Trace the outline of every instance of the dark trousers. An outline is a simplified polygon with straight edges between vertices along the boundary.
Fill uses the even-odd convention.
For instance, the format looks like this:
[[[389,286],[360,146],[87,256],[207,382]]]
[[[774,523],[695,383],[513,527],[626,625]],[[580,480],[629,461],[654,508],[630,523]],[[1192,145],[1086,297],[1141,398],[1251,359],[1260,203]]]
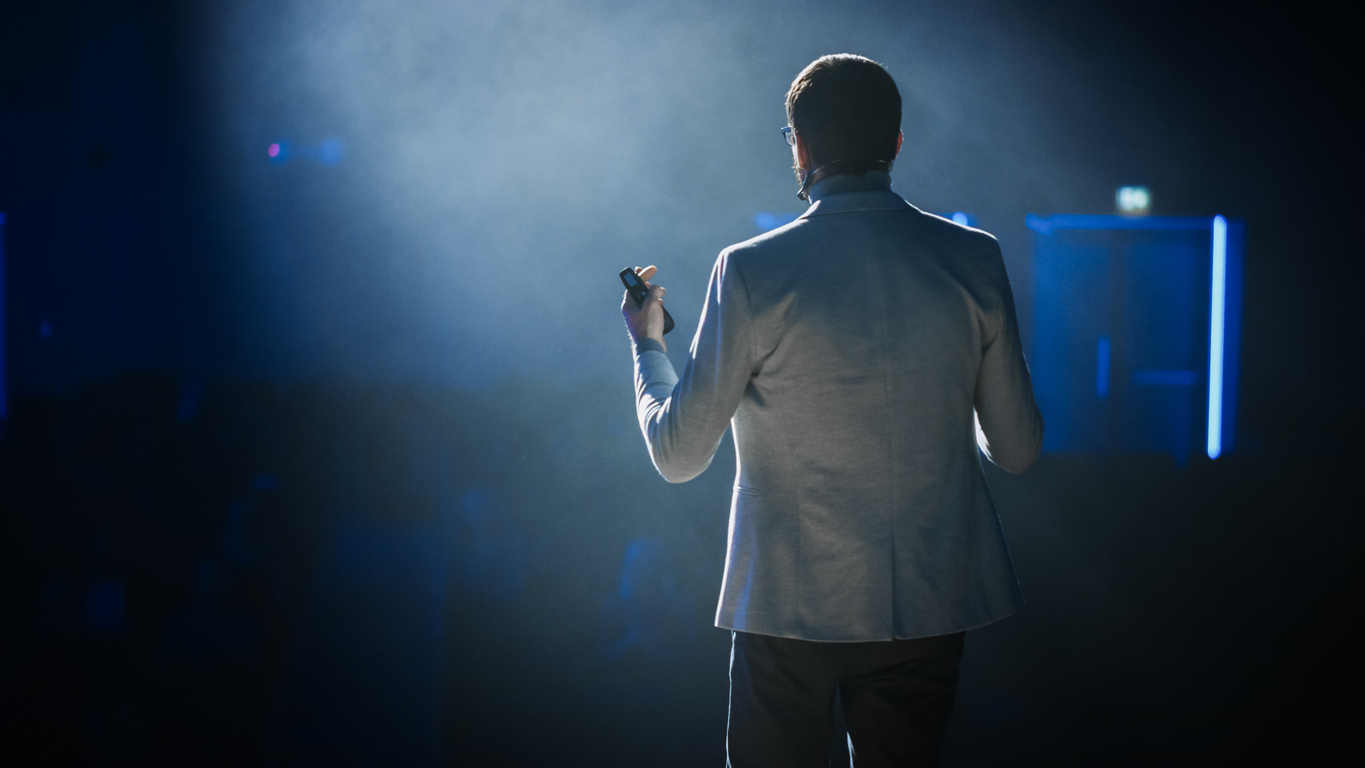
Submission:
[[[923,639],[860,643],[815,642],[735,631],[732,638],[730,711],[727,738],[728,765],[732,768],[827,768],[833,731],[833,708],[837,689],[848,731],[853,768],[936,766],[955,697],[963,640],[963,633]]]

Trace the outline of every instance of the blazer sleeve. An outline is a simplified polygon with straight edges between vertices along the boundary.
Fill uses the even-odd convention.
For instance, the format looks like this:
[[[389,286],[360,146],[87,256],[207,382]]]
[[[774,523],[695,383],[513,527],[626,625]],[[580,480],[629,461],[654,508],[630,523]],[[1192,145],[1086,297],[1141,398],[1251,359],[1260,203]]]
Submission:
[[[1034,398],[1029,371],[1023,354],[1013,296],[998,245],[992,238],[991,269],[1000,300],[997,306],[998,315],[984,324],[982,355],[974,396],[974,403],[978,425],[977,440],[982,452],[994,463],[1009,472],[1017,474],[1026,470],[1036,458],[1042,446],[1043,420]]]
[[[705,304],[685,368],[680,378],[658,343],[645,339],[635,347],[635,382],[637,417],[653,463],[662,476],[670,482],[686,482],[708,468],[745,391],[755,365],[756,346],[746,286],[727,249],[718,259],[710,277]]]

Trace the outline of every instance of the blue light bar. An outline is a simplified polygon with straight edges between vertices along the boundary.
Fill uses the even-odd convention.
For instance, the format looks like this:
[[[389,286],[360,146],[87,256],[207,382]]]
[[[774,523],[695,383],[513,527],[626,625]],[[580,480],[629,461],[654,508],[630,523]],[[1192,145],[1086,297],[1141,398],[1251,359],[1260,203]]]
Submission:
[[[1227,221],[1220,215],[1214,217],[1212,227],[1212,264],[1208,395],[1207,454],[1211,459],[1216,459],[1222,452],[1222,414],[1227,265]]]

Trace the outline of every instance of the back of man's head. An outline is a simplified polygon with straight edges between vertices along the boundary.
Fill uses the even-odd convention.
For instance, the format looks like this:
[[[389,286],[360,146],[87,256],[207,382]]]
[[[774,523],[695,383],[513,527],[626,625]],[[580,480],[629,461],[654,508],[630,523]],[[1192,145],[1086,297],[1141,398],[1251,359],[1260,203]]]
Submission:
[[[866,57],[850,54],[825,55],[806,66],[793,82],[786,96],[786,108],[789,125],[802,137],[814,168],[837,162],[834,173],[863,173],[870,170],[889,170],[896,155],[901,115],[901,98],[895,82],[880,64]]]

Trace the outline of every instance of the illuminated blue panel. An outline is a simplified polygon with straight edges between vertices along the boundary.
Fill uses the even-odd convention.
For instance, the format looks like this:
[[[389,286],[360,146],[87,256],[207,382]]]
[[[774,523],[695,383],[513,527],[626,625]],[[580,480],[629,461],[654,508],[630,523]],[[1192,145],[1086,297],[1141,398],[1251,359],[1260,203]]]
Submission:
[[[1242,223],[1219,217],[1132,217],[1069,215],[1026,218],[1034,233],[1033,326],[1029,362],[1046,425],[1043,450],[1054,452],[1107,453],[1168,453],[1182,463],[1194,454],[1225,455],[1231,448],[1235,424],[1240,317]]]
[[[1200,283],[1206,276],[1207,233],[1196,230],[1162,230],[1136,229],[1098,233],[1110,240],[1115,280],[1109,297],[1115,325],[1115,352],[1124,380],[1115,383],[1113,450],[1135,453],[1169,453],[1182,462],[1202,447],[1202,389],[1205,358],[1206,318],[1198,306],[1206,292]]]
[[[1117,329],[1109,299],[1114,281],[1111,272],[1109,239],[1087,232],[1069,232],[1056,236],[1036,238],[1033,269],[1035,292],[1032,346],[1028,359],[1036,397],[1045,419],[1043,450],[1051,452],[1106,452],[1110,442],[1109,399],[1114,393],[1116,362],[1112,354]],[[1109,373],[1102,393],[1098,376],[1101,353],[1110,356],[1104,367]]]

